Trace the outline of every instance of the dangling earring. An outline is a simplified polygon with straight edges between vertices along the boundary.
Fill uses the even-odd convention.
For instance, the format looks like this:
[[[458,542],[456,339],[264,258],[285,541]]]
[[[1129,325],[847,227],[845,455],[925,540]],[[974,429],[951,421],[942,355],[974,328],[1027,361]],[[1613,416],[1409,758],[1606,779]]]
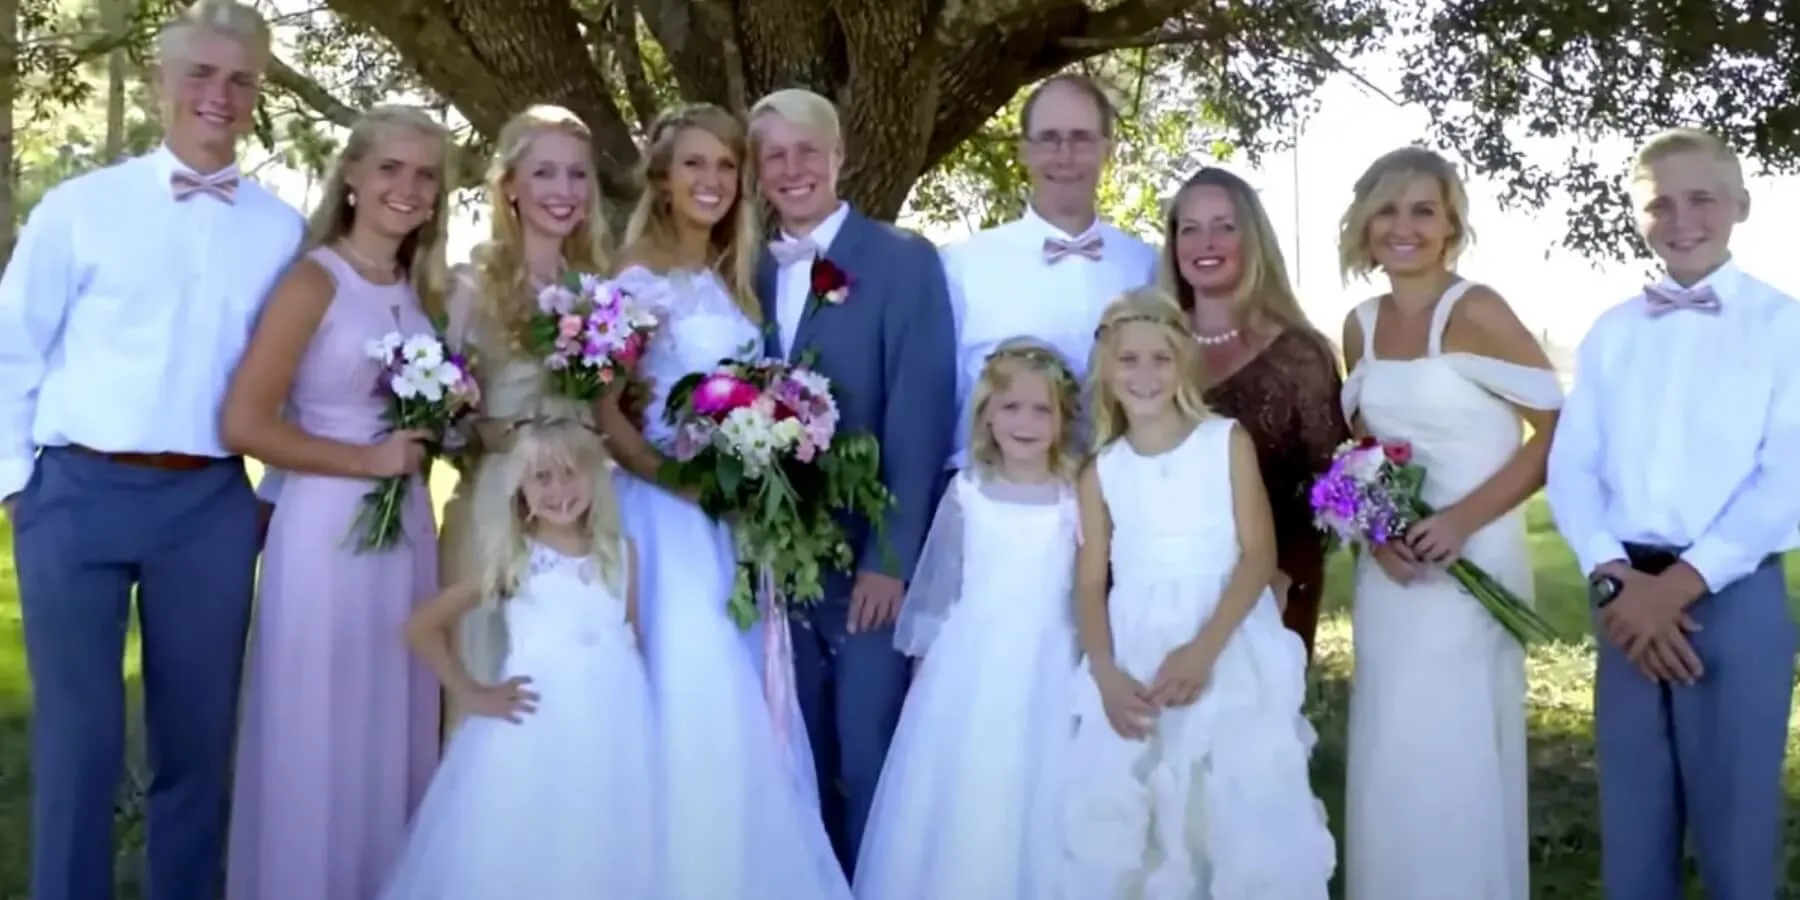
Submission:
[[[355,207],[357,203],[356,196],[354,192],[347,193],[346,202],[351,207]]]

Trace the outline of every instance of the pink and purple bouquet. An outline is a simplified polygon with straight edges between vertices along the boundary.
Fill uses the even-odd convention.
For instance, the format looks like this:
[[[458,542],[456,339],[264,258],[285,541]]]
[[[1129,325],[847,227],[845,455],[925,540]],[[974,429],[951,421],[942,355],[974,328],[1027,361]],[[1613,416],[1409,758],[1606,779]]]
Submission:
[[[1426,470],[1414,461],[1412,447],[1405,441],[1380,441],[1370,436],[1340,445],[1327,471],[1311,486],[1310,501],[1316,526],[1337,542],[1360,548],[1378,547],[1403,538],[1408,527],[1434,513],[1421,497]],[[1475,563],[1460,558],[1448,564],[1447,573],[1470,594],[1521,644],[1551,637],[1555,632],[1529,605]]]
[[[641,359],[659,318],[618,284],[589,273],[570,273],[563,282],[545,287],[537,296],[538,312],[528,321],[525,331],[526,350],[541,360],[555,392],[589,403],[614,382],[629,375]]]
[[[745,628],[763,613],[777,613],[782,605],[805,605],[823,599],[823,566],[848,571],[854,558],[839,516],[846,513],[862,516],[877,527],[892,498],[880,480],[879,444],[869,435],[840,433],[838,408],[829,379],[807,368],[769,359],[747,362],[724,360],[714,370],[687,376],[672,386],[664,416],[677,431],[673,457],[665,474],[671,482],[696,492],[700,506],[712,516],[733,521],[740,568],[728,611]]]
[[[388,401],[384,418],[392,431],[419,430],[434,436],[427,443],[430,458],[439,455],[448,447],[454,448],[461,427],[479,408],[481,393],[466,358],[450,350],[433,334],[405,334],[395,331],[367,343],[365,354],[382,365],[376,391]],[[381,479],[374,490],[365,495],[351,529],[358,552],[383,551],[397,544],[402,534],[403,504],[410,488],[410,476],[396,476]]]

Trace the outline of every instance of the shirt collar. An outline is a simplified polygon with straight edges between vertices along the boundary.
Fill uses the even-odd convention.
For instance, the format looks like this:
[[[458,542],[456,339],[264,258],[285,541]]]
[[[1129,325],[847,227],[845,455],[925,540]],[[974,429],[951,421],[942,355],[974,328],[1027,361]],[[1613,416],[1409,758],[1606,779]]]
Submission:
[[[1026,226],[1029,236],[1035,241],[1050,238],[1075,243],[1101,233],[1106,226],[1104,220],[1097,216],[1087,229],[1080,234],[1072,235],[1040,216],[1028,202],[1020,222]]]
[[[1725,262],[1712,272],[1691,286],[1683,287],[1665,274],[1656,284],[1657,287],[1678,293],[1709,288],[1722,301],[1733,295],[1742,284],[1745,275],[1732,258],[1728,258]]]
[[[806,237],[812,241],[820,253],[827,253],[848,215],[849,209],[847,202],[841,202],[836,210],[819,223]],[[794,240],[798,238],[782,228],[781,235],[784,240]]]
[[[166,181],[178,173],[184,173],[198,177],[214,178],[219,177],[242,177],[235,161],[223,168],[211,173],[201,173],[184,163],[165,144],[148,154],[147,158],[160,178]]]

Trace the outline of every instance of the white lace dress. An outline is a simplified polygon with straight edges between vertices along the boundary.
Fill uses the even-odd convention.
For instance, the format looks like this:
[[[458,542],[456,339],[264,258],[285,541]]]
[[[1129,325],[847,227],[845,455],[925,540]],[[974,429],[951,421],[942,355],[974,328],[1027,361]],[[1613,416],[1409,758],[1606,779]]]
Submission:
[[[1066,745],[1071,721],[1066,684],[1076,656],[1071,589],[1079,521],[1072,490],[1064,484],[1017,485],[964,473],[955,477],[939,508],[896,627],[899,650],[922,660],[884,766],[856,870],[857,900],[1050,900],[1058,882],[1054,758]]]
[[[787,747],[778,740],[761,673],[760,628],[743,631],[725,613],[735,575],[735,555],[729,530],[690,502],[621,471],[615,476],[623,524],[640,549],[640,612],[650,679],[659,717],[670,900],[844,900],[851,895],[819,816],[813,765],[799,708],[790,703]],[[652,389],[646,413],[646,438],[666,451],[673,445],[673,429],[662,420],[669,390],[682,376],[714,368],[722,359],[760,356],[761,334],[714,274],[678,272],[665,276],[635,266],[618,275],[624,289],[658,307],[662,321],[639,370]]]
[[[1404,587],[1391,581],[1375,561],[1365,558],[1357,568],[1353,614],[1355,665],[1348,724],[1346,898],[1353,900],[1528,900],[1529,886],[1524,656],[1518,644],[1473,597],[1440,571]],[[1373,355],[1378,300],[1367,301],[1355,311],[1364,337],[1363,355],[1345,383],[1342,399],[1347,419],[1359,414],[1368,432],[1381,439],[1408,439],[1427,474],[1422,497],[1435,508],[1446,508],[1494,475],[1520,446],[1523,427],[1513,404],[1540,409],[1560,408],[1562,391],[1555,373],[1471,354],[1441,352],[1442,334],[1452,309],[1470,285],[1459,281],[1438,301],[1428,334],[1428,355],[1412,360],[1382,360]],[[1529,602],[1532,596],[1532,566],[1522,507],[1471,535],[1462,553]]]
[[[494,718],[469,718],[454,736],[415,817],[408,844],[382,896],[383,900],[493,900],[503,898],[661,897],[654,828],[653,721],[644,669],[620,594],[599,579],[592,560],[570,558],[542,545],[533,545],[528,576],[518,594],[500,603],[510,644],[499,677],[527,676],[540,696],[537,710],[517,724]]]
[[[1309,782],[1308,757],[1316,736],[1300,711],[1305,692],[1305,651],[1298,637],[1284,627],[1272,594],[1266,590],[1219,655],[1202,696],[1192,706],[1163,710],[1147,741],[1124,740],[1108,723],[1085,659],[1076,675],[1076,722],[1066,801],[1067,900],[1324,900],[1335,863],[1335,843]],[[1113,525],[1111,554],[1114,582],[1108,605],[1116,661],[1129,675],[1148,685],[1171,650],[1192,639],[1214,611],[1239,556],[1230,473],[1231,419],[1204,420],[1178,447],[1153,457],[1141,456],[1122,439],[1101,450],[1097,462],[1102,494]]]

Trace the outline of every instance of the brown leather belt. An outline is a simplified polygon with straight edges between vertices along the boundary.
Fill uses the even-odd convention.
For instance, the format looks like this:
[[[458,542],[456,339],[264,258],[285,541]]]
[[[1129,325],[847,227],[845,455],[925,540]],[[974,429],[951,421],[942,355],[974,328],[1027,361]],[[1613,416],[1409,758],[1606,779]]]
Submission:
[[[77,444],[68,444],[68,449],[86,455],[126,465],[170,471],[194,471],[222,462],[220,458],[175,453],[105,452]]]

